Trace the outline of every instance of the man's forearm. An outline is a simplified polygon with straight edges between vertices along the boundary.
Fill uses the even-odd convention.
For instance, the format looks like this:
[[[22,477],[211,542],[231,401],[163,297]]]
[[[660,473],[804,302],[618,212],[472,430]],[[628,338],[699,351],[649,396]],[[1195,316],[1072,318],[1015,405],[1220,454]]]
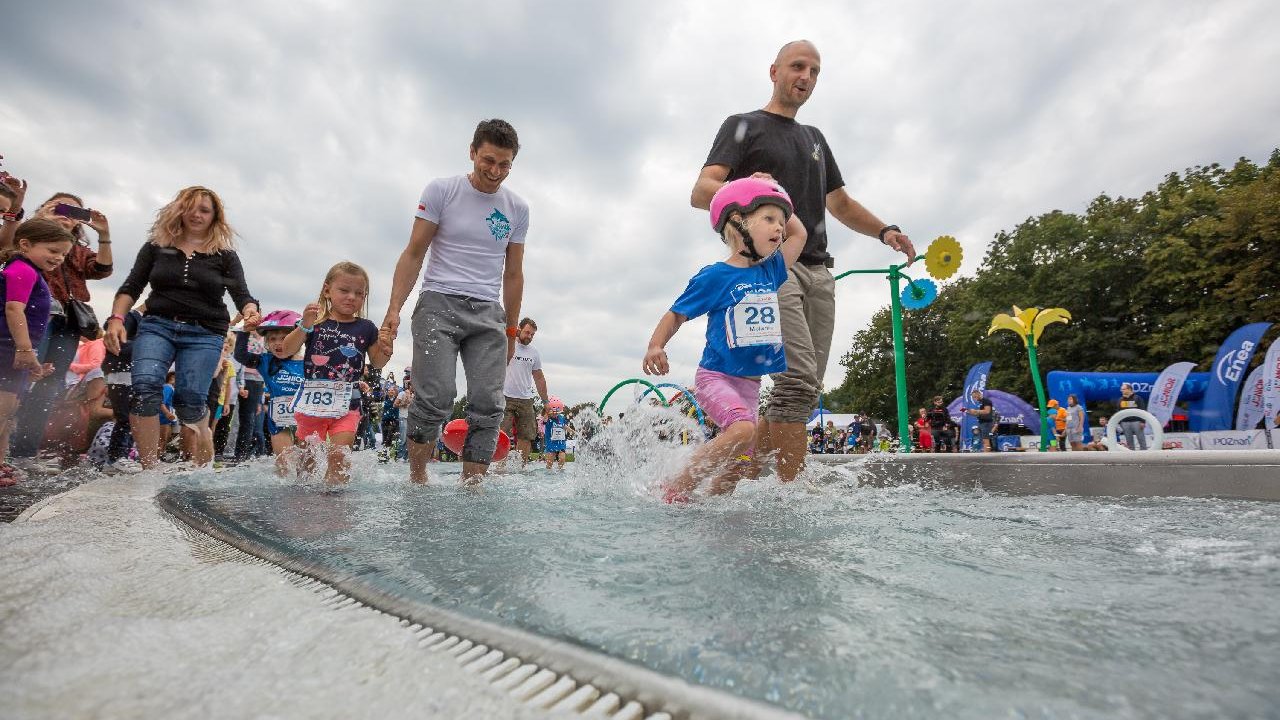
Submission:
[[[399,314],[414,284],[421,269],[423,258],[414,256],[410,251],[406,250],[401,256],[397,263],[393,276],[393,282],[388,307],[388,314]]]
[[[843,224],[857,232],[872,237],[878,237],[879,232],[886,224],[856,200],[846,195],[839,201],[831,204],[828,210]]]
[[[507,327],[514,327],[518,326],[521,308],[524,283],[523,272],[504,275],[503,284],[503,306],[505,311]]]

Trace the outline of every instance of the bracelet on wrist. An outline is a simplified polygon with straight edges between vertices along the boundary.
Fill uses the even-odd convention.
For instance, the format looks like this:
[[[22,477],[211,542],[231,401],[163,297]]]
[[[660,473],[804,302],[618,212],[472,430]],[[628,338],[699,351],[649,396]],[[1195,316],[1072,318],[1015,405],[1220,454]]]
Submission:
[[[123,324],[125,321],[125,316],[118,314],[113,314],[108,317],[107,322],[108,324],[112,320],[119,320]]]
[[[518,331],[518,326],[507,326],[505,331],[507,337],[513,339],[517,337]]]
[[[302,320],[298,320],[294,326],[301,330],[306,334],[310,335],[315,326],[309,327],[303,325]]]
[[[878,237],[881,242],[887,244],[885,240],[885,234],[890,231],[894,231],[901,232],[901,230],[898,226],[894,225],[887,225],[879,230]]]
[[[14,353],[34,353],[37,351],[33,348],[27,348],[23,349],[15,349]]]

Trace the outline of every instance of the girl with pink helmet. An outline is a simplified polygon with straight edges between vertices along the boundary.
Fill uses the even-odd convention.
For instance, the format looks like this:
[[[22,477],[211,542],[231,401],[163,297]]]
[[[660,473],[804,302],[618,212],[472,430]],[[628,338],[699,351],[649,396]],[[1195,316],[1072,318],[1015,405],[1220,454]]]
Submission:
[[[786,238],[783,231],[794,209],[788,195],[776,182],[751,176],[723,185],[710,202],[710,222],[728,248],[727,259],[702,268],[659,322],[649,342],[643,365],[645,374],[666,375],[671,368],[664,348],[684,321],[707,315],[706,345],[695,376],[694,395],[706,413],[721,429],[720,435],[697,450],[680,473],[663,487],[665,502],[687,502],[704,477],[710,477],[709,491],[713,494],[731,493],[740,478],[755,471],[753,458],[761,376],[786,370],[777,293],[806,244],[803,232]]]
[[[559,469],[563,470],[567,451],[567,441],[568,421],[566,416],[564,403],[558,397],[552,396],[548,399],[546,411],[547,416],[544,425],[544,450],[543,455],[548,471],[552,468],[554,462],[558,462]]]
[[[277,476],[284,477],[290,473],[293,457],[292,450],[296,443],[295,433],[296,423],[292,410],[292,402],[303,380],[303,362],[286,349],[285,340],[301,319],[301,314],[290,310],[274,310],[254,324],[246,323],[245,331],[238,331],[233,353],[234,358],[244,366],[258,370],[263,378],[266,400],[264,427],[275,457]],[[255,330],[262,336],[266,348],[264,352],[256,352],[249,347],[249,332]]]

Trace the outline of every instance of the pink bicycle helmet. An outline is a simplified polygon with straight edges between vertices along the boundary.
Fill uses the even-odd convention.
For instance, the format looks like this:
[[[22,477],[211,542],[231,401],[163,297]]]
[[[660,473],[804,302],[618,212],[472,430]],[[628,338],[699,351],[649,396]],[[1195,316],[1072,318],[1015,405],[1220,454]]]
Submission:
[[[764,204],[772,204],[782,208],[785,219],[789,219],[793,211],[793,204],[788,194],[777,183],[759,178],[747,177],[726,183],[714,195],[710,204],[710,217],[712,226],[718,234],[722,234],[731,214],[736,211],[745,215],[754,211]]]
[[[548,411],[552,413],[562,411],[565,409],[564,402],[557,397],[552,396],[548,398],[547,407]]]
[[[300,314],[290,310],[276,310],[267,314],[258,325],[258,332],[274,330],[292,330],[301,318]]]

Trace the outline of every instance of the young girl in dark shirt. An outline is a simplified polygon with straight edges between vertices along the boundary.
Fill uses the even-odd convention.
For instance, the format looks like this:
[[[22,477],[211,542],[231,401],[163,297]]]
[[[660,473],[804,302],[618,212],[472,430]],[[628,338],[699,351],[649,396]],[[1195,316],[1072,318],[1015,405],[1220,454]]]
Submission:
[[[364,373],[366,355],[371,366],[382,368],[392,355],[391,338],[370,321],[359,316],[368,294],[369,280],[366,271],[355,263],[341,262],[331,268],[326,276],[318,301],[307,306],[295,330],[284,340],[283,353],[291,355],[306,346],[303,360],[304,378],[293,406],[298,441],[322,442],[327,453],[326,485],[344,485],[349,479],[347,456],[355,438],[361,415],[359,397],[352,391]],[[313,469],[316,460],[308,453],[304,453],[301,465],[304,472]]]
[[[205,421],[206,396],[219,361],[230,318],[222,297],[228,292],[248,323],[258,321],[258,303],[249,292],[220,198],[211,190],[197,186],[181,190],[172,202],[161,209],[125,283],[118,291],[107,326],[106,348],[116,354],[125,338],[124,315],[150,285],[146,314],[133,345],[133,391],[131,423],[144,469],[156,466],[159,414],[166,374],[171,364],[177,365],[173,407],[182,426],[183,441],[196,465],[207,465],[213,457],[212,431]]]

